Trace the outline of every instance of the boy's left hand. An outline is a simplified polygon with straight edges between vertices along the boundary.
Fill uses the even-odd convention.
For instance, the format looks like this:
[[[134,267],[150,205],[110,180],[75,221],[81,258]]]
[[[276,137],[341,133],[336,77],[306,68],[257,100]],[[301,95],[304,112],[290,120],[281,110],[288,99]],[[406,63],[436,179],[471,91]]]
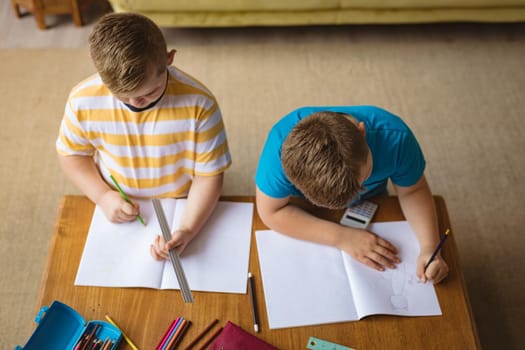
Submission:
[[[172,238],[169,242],[165,242],[162,236],[158,235],[155,239],[154,243],[150,247],[150,253],[156,260],[169,259],[169,250],[175,248],[178,254],[180,255],[192,238],[191,232],[186,231],[182,230],[178,230],[172,233]]]
[[[429,260],[432,254],[432,252],[429,254],[421,253],[419,257],[418,257],[416,274],[417,274],[418,279],[422,282],[432,281],[435,284],[441,282],[448,274],[449,269],[447,264],[443,258],[438,254],[425,270],[425,265]]]

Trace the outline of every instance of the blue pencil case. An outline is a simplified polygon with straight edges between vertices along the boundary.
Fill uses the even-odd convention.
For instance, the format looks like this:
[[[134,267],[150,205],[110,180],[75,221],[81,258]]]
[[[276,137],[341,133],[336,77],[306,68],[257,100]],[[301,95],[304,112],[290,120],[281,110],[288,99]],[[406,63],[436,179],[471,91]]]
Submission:
[[[79,344],[78,349],[94,349],[104,350],[108,349],[112,350],[116,349],[122,337],[121,331],[110,323],[97,320],[86,322],[79,313],[67,305],[58,301],[54,301],[49,307],[43,306],[34,320],[38,325],[27,342],[24,347],[17,346],[14,350],[71,350],[76,349]]]

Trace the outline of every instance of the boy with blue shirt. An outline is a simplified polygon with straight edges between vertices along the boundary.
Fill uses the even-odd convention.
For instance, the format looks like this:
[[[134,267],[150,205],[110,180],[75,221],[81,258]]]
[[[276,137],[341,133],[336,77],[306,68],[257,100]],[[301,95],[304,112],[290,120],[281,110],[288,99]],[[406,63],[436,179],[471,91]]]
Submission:
[[[416,273],[420,280],[438,283],[448,274],[448,266],[441,256],[436,257],[426,270],[424,266],[431,256],[439,241],[437,218],[432,195],[424,176],[425,159],[417,141],[411,131],[401,119],[385,110],[371,106],[340,106],[336,107],[303,107],[291,112],[280,120],[271,130],[261,155],[256,175],[256,194],[258,213],[267,226],[283,234],[296,238],[336,247],[344,251],[360,262],[378,270],[395,267],[399,260],[396,247],[389,242],[366,230],[351,228],[318,218],[293,205],[289,200],[294,196],[304,197],[315,205],[335,209],[378,195],[386,194],[387,179],[391,179],[405,216],[416,233],[420,246],[420,252]]]

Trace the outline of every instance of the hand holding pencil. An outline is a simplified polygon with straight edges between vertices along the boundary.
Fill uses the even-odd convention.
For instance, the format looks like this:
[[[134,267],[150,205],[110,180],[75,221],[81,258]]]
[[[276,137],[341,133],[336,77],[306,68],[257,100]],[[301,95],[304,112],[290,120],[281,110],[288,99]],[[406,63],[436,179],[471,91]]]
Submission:
[[[417,275],[421,282],[431,281],[435,284],[441,282],[448,274],[448,266],[444,259],[440,256],[440,251],[444,243],[450,232],[448,228],[433,251],[422,251],[418,259]]]
[[[111,174],[110,177],[118,191],[110,190],[103,194],[99,200],[97,200],[97,204],[100,205],[108,219],[112,222],[119,223],[127,222],[137,220],[146,226],[146,224],[139,212],[139,208],[137,204],[133,203],[122,189],[114,177]]]

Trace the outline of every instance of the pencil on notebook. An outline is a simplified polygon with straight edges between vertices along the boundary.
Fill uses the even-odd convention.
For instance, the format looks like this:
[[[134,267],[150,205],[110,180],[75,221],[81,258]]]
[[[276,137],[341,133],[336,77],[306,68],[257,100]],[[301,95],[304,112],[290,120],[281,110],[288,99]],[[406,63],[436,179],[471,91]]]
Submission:
[[[448,236],[450,232],[450,229],[447,229],[445,232],[444,236],[441,239],[438,245],[434,251],[431,257],[427,263],[425,264],[424,269],[426,270],[427,268],[432,262],[433,261],[440,250],[445,240]]]
[[[131,201],[127,195],[122,189],[116,180],[111,174],[110,177],[121,196],[126,202],[133,205],[132,201]],[[146,225],[145,222],[139,212],[136,217],[143,225]]]

